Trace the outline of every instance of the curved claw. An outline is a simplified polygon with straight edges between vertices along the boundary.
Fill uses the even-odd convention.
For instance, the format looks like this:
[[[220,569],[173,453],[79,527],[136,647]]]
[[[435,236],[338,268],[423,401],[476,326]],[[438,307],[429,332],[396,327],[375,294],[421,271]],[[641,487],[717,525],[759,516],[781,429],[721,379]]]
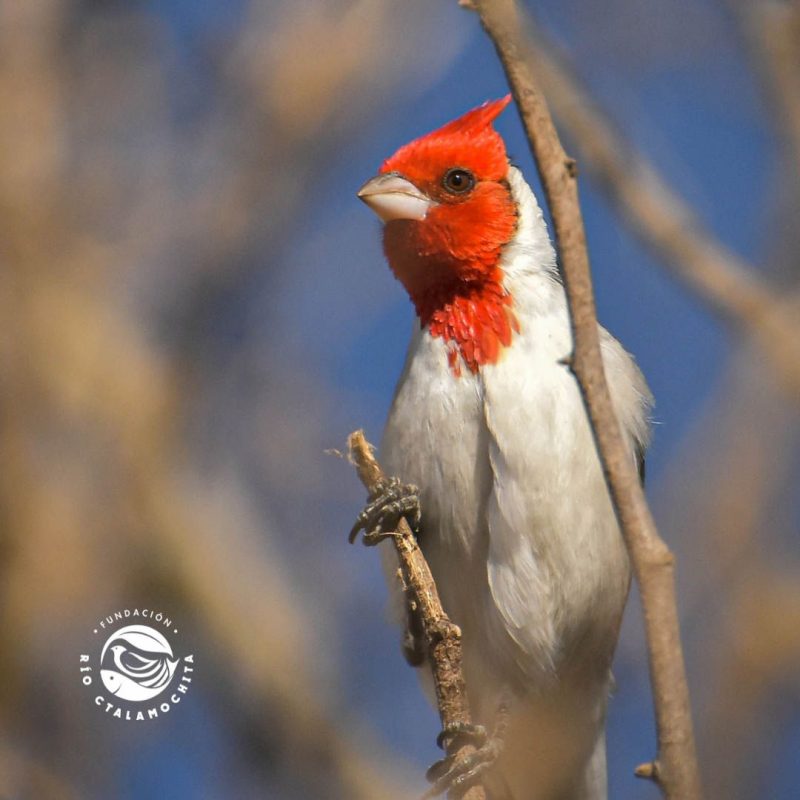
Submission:
[[[498,705],[492,735],[489,736],[485,727],[477,724],[459,723],[447,725],[437,737],[437,745],[457,752],[465,744],[472,744],[476,749],[458,760],[455,755],[449,755],[433,764],[426,773],[426,778],[433,784],[421,799],[426,800],[447,792],[453,792],[457,797],[478,781],[483,774],[492,767],[503,750],[510,712],[510,702],[505,692]],[[461,739],[457,747],[452,746]]]
[[[416,486],[402,483],[395,477],[381,482],[370,496],[368,504],[358,516],[348,536],[348,541],[352,544],[358,536],[359,531],[364,530],[364,544],[373,545],[393,535],[401,517],[405,517],[414,529],[419,525],[420,517],[418,490]]]
[[[488,733],[483,725],[467,723],[453,723],[446,726],[438,735],[436,741],[437,746],[441,749],[446,749],[449,742],[458,739],[465,740],[477,748],[479,748],[485,744],[488,738]]]
[[[446,792],[457,791],[464,791],[478,781],[482,774],[491,768],[502,750],[502,740],[495,738],[491,738],[484,745],[464,758],[456,760],[451,756],[435,763],[426,773],[426,778],[432,782],[432,786],[426,791],[420,800],[428,800]]]

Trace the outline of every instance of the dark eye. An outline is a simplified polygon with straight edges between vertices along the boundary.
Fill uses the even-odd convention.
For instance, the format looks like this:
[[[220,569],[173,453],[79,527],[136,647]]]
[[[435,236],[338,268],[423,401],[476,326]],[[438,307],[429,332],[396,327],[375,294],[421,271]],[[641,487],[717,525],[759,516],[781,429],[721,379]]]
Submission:
[[[443,185],[446,190],[453,194],[463,194],[470,191],[475,186],[475,179],[470,171],[460,168],[454,168],[445,173],[443,180]]]

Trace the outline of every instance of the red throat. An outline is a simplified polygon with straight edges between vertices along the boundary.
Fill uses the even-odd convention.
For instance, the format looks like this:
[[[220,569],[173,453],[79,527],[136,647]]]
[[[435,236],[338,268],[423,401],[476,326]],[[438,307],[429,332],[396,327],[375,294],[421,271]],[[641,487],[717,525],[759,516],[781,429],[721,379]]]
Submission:
[[[504,348],[510,346],[513,333],[519,332],[519,325],[512,307],[512,299],[500,283],[500,270],[496,269],[496,275],[478,285],[464,285],[452,293],[445,292],[439,297],[432,293],[415,305],[422,325],[427,326],[432,336],[443,338],[448,345],[447,354],[449,366],[456,376],[460,378],[462,362],[472,374],[476,373],[482,365],[497,363]]]

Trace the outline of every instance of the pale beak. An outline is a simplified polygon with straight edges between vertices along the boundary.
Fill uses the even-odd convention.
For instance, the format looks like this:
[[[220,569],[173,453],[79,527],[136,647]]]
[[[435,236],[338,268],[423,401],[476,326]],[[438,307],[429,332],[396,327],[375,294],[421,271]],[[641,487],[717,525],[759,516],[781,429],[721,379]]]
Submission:
[[[366,203],[380,218],[384,222],[400,219],[417,220],[423,220],[433,204],[431,200],[409,181],[403,178],[396,173],[388,173],[376,176],[365,183],[358,192],[358,197]]]

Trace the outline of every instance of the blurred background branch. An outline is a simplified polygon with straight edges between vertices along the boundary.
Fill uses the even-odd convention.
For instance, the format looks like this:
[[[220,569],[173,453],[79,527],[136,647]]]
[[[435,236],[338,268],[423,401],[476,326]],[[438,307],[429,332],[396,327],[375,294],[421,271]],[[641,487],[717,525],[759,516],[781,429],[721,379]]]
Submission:
[[[800,298],[786,298],[752,267],[705,230],[694,213],[675,193],[652,165],[625,140],[568,68],[563,57],[538,27],[531,25],[531,45],[528,55],[559,120],[575,149],[580,169],[586,169],[615,205],[621,218],[646,245],[655,249],[663,264],[675,272],[709,307],[738,329],[753,336],[762,346],[765,357],[774,365],[777,379],[800,401],[800,339],[797,320],[800,316]]]
[[[299,796],[397,797],[400,789],[378,748],[368,746],[325,694],[324,624],[292,589],[285,557],[272,539],[236,466],[204,448],[198,404],[223,376],[214,354],[221,308],[253,275],[277,281],[277,254],[314,183],[314,174],[352,129],[355,113],[372,92],[392,85],[391,69],[411,57],[402,45],[383,47],[384,32],[410,14],[380,3],[353,4],[345,15],[251,9],[238,37],[202,55],[212,89],[173,107],[169,59],[174,57],[154,16],[115,3],[103,8],[81,3],[3,4],[0,28],[3,157],[0,161],[0,236],[3,264],[0,298],[4,322],[1,408],[3,545],[3,716],[20,753],[35,751],[71,780],[104,796],[117,796],[114,754],[116,749],[91,702],[75,696],[74,649],[97,617],[132,600],[165,605],[194,632],[208,686],[225,677],[204,699],[239,743],[239,765]],[[13,795],[67,796],[34,765]],[[37,702],[37,665],[50,649],[66,669]],[[278,462],[304,457],[300,418],[283,451],[269,453]],[[32,704],[61,719],[45,738],[29,718]],[[299,39],[316,57],[310,61],[285,44]],[[276,383],[283,365],[260,363]],[[343,60],[339,41],[355,42]]]

